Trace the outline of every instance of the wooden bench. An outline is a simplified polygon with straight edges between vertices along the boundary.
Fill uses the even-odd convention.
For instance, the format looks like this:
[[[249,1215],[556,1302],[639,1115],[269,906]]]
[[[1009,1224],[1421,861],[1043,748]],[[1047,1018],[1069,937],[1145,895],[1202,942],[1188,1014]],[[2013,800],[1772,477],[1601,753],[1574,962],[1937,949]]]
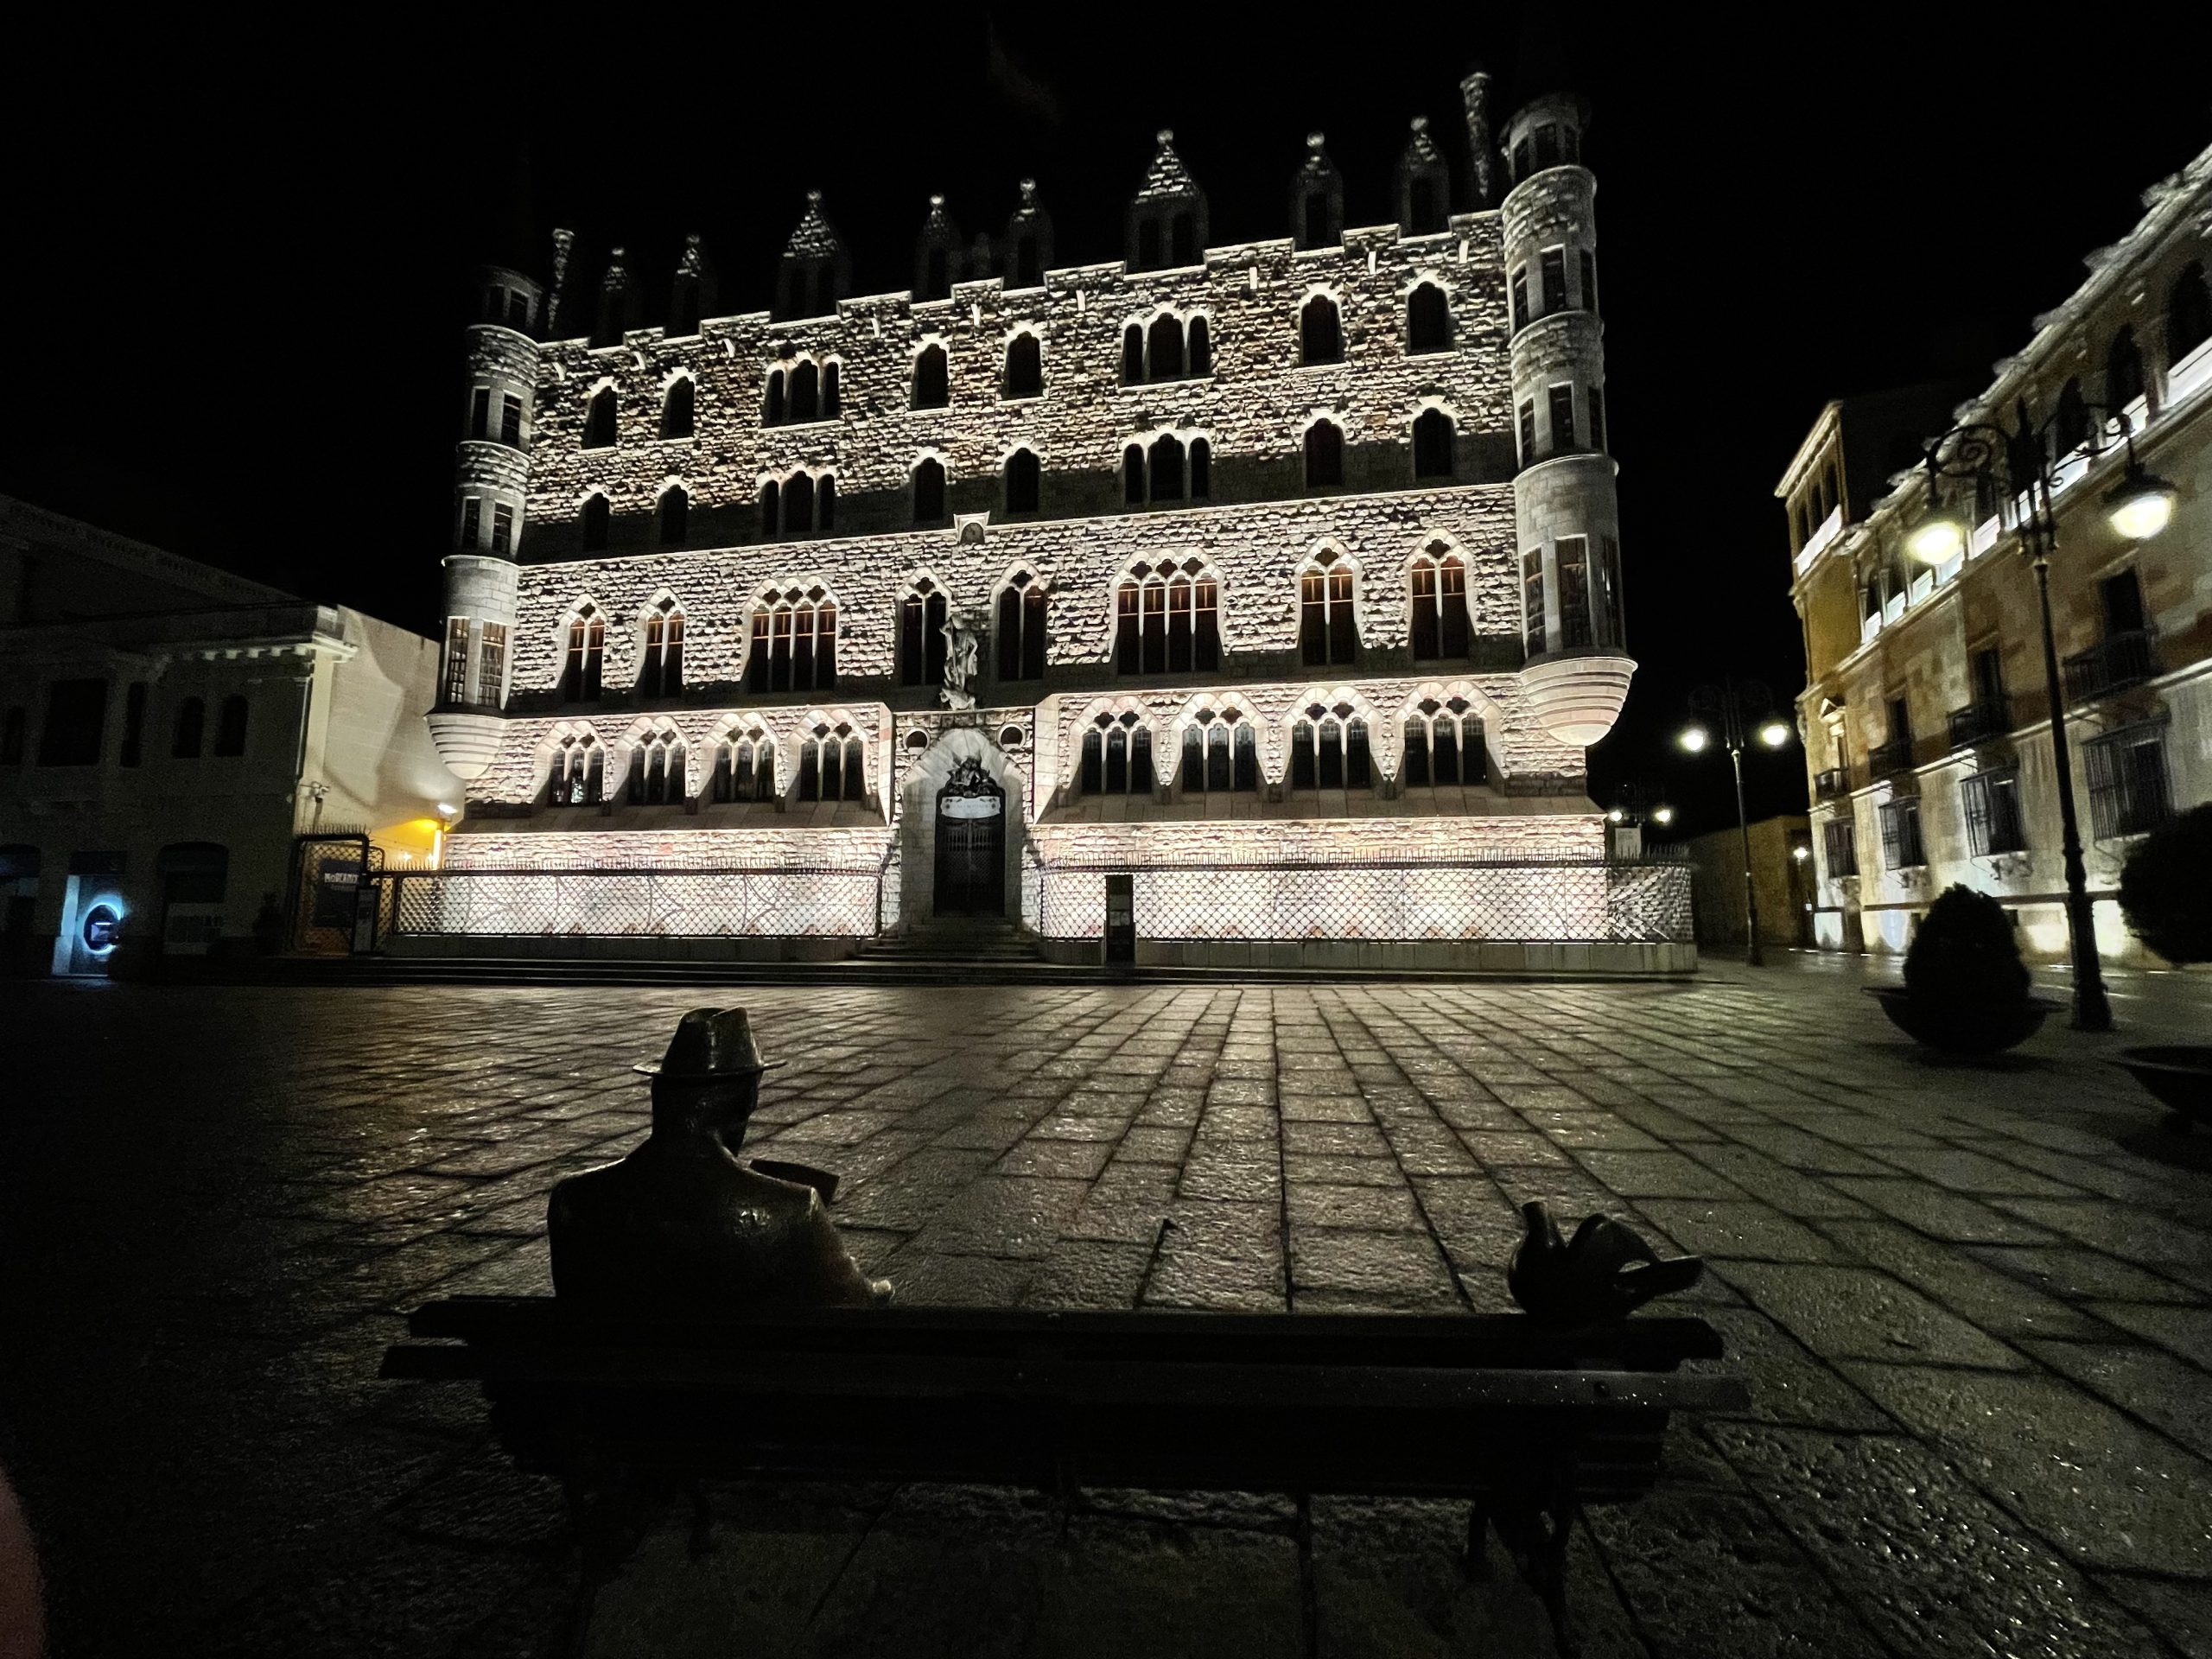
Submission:
[[[930,1307],[843,1310],[744,1322],[675,1325],[582,1317],[550,1298],[480,1297],[428,1303],[383,1362],[387,1379],[474,1379],[486,1389],[495,1433],[519,1467],[563,1479],[585,1556],[570,1635],[579,1642],[594,1598],[674,1496],[692,1496],[695,1549],[706,1548],[704,1480],[915,1480],[1019,1485],[1069,1497],[1084,1486],[1257,1492],[1294,1497],[1308,1650],[1315,1635],[1309,1501],[1314,1493],[1470,1499],[1468,1568],[1482,1570],[1485,1525],[1492,1525],[1546,1605],[1562,1654],[1569,1649],[1562,1570],[1571,1523],[1582,1505],[1634,1501],[1655,1484],[1669,1412],[1741,1406],[1749,1395],[1738,1377],[1679,1372],[1682,1361],[1719,1357],[1719,1337],[1698,1318],[1642,1317],[1565,1332],[1521,1317],[1022,1311]]]

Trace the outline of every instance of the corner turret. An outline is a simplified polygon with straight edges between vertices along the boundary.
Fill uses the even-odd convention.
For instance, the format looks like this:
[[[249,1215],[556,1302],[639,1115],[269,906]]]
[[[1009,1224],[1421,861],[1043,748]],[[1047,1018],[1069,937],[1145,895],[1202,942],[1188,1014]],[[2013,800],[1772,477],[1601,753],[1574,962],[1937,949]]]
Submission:
[[[831,315],[839,300],[849,291],[850,262],[846,247],[823,213],[821,191],[809,191],[807,210],[790,238],[779,261],[773,316],[779,320]]]
[[[1172,130],[1161,129],[1156,136],[1157,151],[1143,181],[1127,211],[1125,224],[1125,261],[1132,271],[1192,266],[1202,263],[1209,230],[1206,199],[1173,149]]]

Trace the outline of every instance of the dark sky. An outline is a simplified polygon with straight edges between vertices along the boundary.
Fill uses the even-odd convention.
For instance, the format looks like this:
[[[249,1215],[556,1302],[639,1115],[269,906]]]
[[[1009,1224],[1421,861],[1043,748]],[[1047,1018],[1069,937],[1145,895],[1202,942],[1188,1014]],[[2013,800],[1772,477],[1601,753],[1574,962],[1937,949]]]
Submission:
[[[939,9],[907,40],[844,9],[784,38],[718,34],[636,7],[552,41],[386,24],[286,47],[263,32],[20,41],[4,265],[16,387],[0,404],[0,490],[289,588],[434,632],[449,518],[463,317],[474,262],[526,257],[541,270],[550,226],[575,227],[588,280],[610,243],[626,244],[658,305],[684,232],[703,232],[730,311],[765,306],[775,256],[814,187],[855,251],[859,292],[905,287],[927,194],[941,190],[968,234],[1003,224],[1022,175],[1035,175],[1055,219],[1059,264],[1117,257],[1121,213],[1163,124],[1209,194],[1216,244],[1284,234],[1287,181],[1316,125],[1347,178],[1348,223],[1385,222],[1408,117],[1425,111],[1463,175],[1457,79],[1478,59],[1497,77],[1494,111],[1560,86],[1592,98],[1613,447],[1619,461],[1630,646],[1642,665],[1623,723],[1592,756],[1596,793],[1640,781],[1681,806],[1684,830],[1730,820],[1725,758],[1690,761],[1668,745],[1691,685],[1726,671],[1762,677],[1786,700],[1803,677],[1775,481],[1826,398],[1892,384],[1986,374],[2082,277],[2082,257],[2135,221],[2139,191],[2212,141],[2197,50],[2119,51],[2048,33],[2015,45],[1911,11],[1859,8],[1817,44],[1793,28],[1761,43],[1706,38],[1679,21],[1621,26],[1599,8],[1559,7],[1535,29],[1438,7],[1319,13],[1334,34],[1303,35],[1291,10],[1243,29],[1202,7],[1064,35],[1005,11],[997,25]],[[1751,759],[1754,816],[1803,803],[1800,755]]]

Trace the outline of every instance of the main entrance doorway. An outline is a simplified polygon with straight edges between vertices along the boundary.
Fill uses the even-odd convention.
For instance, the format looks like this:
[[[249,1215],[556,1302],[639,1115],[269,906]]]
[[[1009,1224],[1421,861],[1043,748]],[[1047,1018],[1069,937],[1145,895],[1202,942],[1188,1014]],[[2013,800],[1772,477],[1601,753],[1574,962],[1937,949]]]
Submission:
[[[937,798],[934,911],[938,916],[1003,915],[1005,905],[1004,846],[1005,794],[976,760],[969,758],[955,767]]]

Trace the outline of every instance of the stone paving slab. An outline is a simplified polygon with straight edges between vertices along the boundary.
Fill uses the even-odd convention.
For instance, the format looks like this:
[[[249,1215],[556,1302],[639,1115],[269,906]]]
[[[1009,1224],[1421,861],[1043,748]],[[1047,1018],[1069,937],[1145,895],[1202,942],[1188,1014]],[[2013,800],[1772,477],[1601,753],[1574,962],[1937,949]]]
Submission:
[[[1713,1269],[1683,1303],[1713,1321],[1755,1392],[1745,1412],[1676,1426],[1661,1491],[1577,1532],[1572,1559],[1578,1628],[1591,1655],[2212,1655],[2212,1139],[2177,1141],[2094,1039],[2056,1027],[1989,1065],[1930,1065],[1890,1029],[1847,969],[1803,963],[1761,975],[1711,969],[1693,984],[747,988],[773,1073],[752,1144],[844,1175],[836,1210],[861,1261],[923,1304],[1499,1311],[1522,1201],[1613,1211]],[[544,1199],[556,1179],[620,1155],[644,1131],[645,1096],[629,1064],[656,1053],[696,990],[38,987],[16,988],[22,1084],[0,1101],[0,1443],[48,1548],[60,1656],[161,1653],[543,1655],[571,1561],[556,1493],[499,1463],[467,1390],[378,1382],[377,1356],[428,1296],[545,1289]],[[728,1488],[721,1549],[693,1563],[678,1528],[655,1536],[594,1628],[607,1653],[1274,1654],[1297,1650],[1296,1560],[1280,1504],[1097,1493],[1069,1516],[1020,1494],[916,1487],[817,1493]],[[1490,1579],[1465,1579],[1452,1505],[1317,1503],[1315,1580],[1327,1654],[1541,1655],[1549,1648],[1541,1611],[1491,1546]],[[2122,1019],[2212,1027],[2202,984],[2120,981]]]

